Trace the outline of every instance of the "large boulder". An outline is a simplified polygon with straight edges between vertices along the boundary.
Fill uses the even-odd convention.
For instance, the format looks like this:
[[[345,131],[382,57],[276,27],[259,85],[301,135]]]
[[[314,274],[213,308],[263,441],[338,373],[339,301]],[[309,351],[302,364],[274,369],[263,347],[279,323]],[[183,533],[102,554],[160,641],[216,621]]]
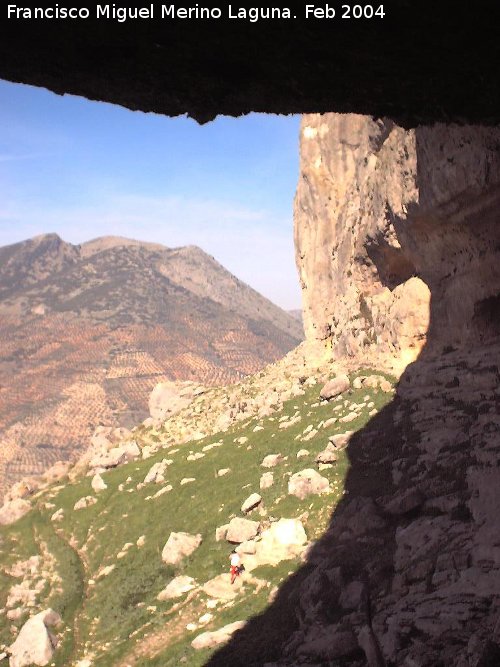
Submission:
[[[108,487],[99,473],[98,473],[92,478],[91,485],[91,486],[94,492],[98,493],[99,491],[106,490]]]
[[[9,525],[17,521],[30,511],[31,505],[26,499],[18,498],[4,504],[0,509],[0,525]]]
[[[275,564],[283,560],[290,559],[302,552],[307,541],[307,536],[301,521],[297,519],[290,519],[282,518],[276,522],[272,523],[270,527],[262,532],[261,539],[256,545],[256,555],[259,562]]]
[[[209,632],[205,632],[197,636],[191,643],[192,647],[197,650],[202,649],[211,648],[227,642],[236,631],[241,629],[245,626],[245,621],[236,621],[216,631]]]
[[[326,448],[321,452],[317,455],[315,461],[320,464],[330,464],[334,463],[338,460],[338,456],[337,451],[334,445],[330,441]]]
[[[247,519],[236,517],[230,521],[226,535],[226,541],[233,543],[241,543],[253,539],[259,533],[260,527],[260,523],[256,521],[252,521]]]
[[[45,666],[51,662],[57,642],[56,638],[49,632],[48,627],[58,624],[61,620],[58,614],[52,610],[48,609],[30,618],[23,626],[18,636],[15,641],[10,647],[9,651],[11,655],[9,662],[10,667],[27,667],[32,665]]]
[[[183,558],[187,557],[199,547],[202,541],[202,536],[199,534],[194,535],[183,532],[171,532],[171,533],[162,551],[162,560],[167,564],[175,565],[181,562]]]
[[[288,493],[297,497],[302,500],[310,495],[315,495],[329,492],[330,490],[329,481],[313,469],[305,469],[291,476],[288,485]]]
[[[152,419],[156,422],[160,422],[164,421],[189,405],[195,397],[204,392],[203,388],[196,384],[191,382],[183,382],[165,381],[156,385],[152,391],[149,398],[149,411]]]
[[[89,463],[89,468],[100,469],[105,469],[117,467],[131,461],[135,460],[141,456],[141,451],[137,444],[133,441],[120,446],[111,448],[109,451],[103,453],[99,453],[92,457]]]
[[[321,390],[320,394],[320,398],[324,400],[330,400],[341,394],[346,391],[350,388],[350,382],[349,378],[345,375],[339,375],[325,384]]]

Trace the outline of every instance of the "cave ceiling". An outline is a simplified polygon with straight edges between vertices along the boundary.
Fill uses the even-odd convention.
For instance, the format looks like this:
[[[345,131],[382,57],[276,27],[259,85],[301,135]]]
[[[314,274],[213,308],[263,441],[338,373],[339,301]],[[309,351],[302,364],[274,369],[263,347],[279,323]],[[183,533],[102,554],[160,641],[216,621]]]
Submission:
[[[490,15],[492,2],[429,3],[394,0],[384,4],[386,15],[382,20],[303,19],[305,3],[296,11],[299,18],[251,22],[247,20],[145,19],[121,23],[111,20],[38,20],[6,19],[6,10],[0,22],[0,78],[45,87],[59,94],[70,93],[121,105],[128,108],[173,116],[186,113],[203,124],[219,114],[238,116],[252,111],[284,114],[327,111],[354,112],[391,118],[406,127],[439,122],[500,123],[500,80],[498,73],[500,46],[495,17]]]

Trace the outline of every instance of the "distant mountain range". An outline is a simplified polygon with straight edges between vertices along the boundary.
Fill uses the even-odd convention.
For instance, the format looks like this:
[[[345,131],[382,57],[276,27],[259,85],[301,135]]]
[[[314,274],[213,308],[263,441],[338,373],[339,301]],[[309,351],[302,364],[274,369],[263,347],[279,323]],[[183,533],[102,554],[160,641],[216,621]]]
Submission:
[[[88,445],[88,439],[97,425],[132,426],[148,416],[147,401],[151,389],[162,380],[193,380],[205,385],[229,384],[279,358],[298,344],[303,336],[301,323],[231,274],[214,259],[195,246],[172,248],[115,237],[99,238],[76,247],[52,233],[0,248],[0,480],[0,497],[8,485],[20,477],[40,472],[56,460],[71,458]]]

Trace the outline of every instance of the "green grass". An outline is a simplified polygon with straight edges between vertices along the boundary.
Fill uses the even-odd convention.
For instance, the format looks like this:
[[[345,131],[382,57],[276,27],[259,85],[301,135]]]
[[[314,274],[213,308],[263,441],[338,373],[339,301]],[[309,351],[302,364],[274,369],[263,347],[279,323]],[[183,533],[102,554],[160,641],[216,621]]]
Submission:
[[[261,493],[267,513],[277,518],[302,516],[309,539],[317,539],[328,525],[332,511],[342,496],[344,480],[349,467],[347,452],[341,452],[336,466],[321,473],[330,480],[334,492],[325,496],[312,496],[302,501],[286,493],[289,475],[314,465],[314,457],[327,445],[329,435],[362,428],[370,418],[366,408],[354,422],[319,429],[315,437],[307,442],[296,439],[310,423],[315,427],[322,421],[340,414],[332,410],[340,401],[317,406],[320,385],[307,389],[305,395],[288,400],[281,412],[263,420],[255,418],[210,438],[179,446],[176,454],[165,448],[149,459],[134,462],[103,474],[108,489],[98,494],[96,505],[73,512],[74,503],[85,495],[93,495],[89,478],[83,478],[58,490],[48,490],[39,497],[37,509],[12,527],[1,529],[0,572],[13,563],[40,552],[40,539],[46,543],[57,562],[57,571],[62,580],[62,590],[42,602],[42,607],[51,606],[63,616],[66,630],[55,664],[60,667],[92,651],[94,667],[108,667],[128,652],[142,635],[163,627],[174,602],[157,602],[156,596],[173,577],[181,573],[194,577],[200,584],[227,570],[230,544],[215,541],[215,529],[241,513],[241,503],[254,491]],[[266,609],[270,589],[281,582],[300,565],[298,559],[275,566],[261,566],[253,574],[270,582],[270,587],[255,595],[251,586],[230,607],[214,612],[216,619],[203,630],[215,629],[233,621],[248,618]],[[203,534],[203,544],[176,568],[162,564],[161,551],[171,531],[184,531]],[[197,632],[185,634],[156,657],[137,663],[141,665],[177,665],[183,656],[193,666],[204,664],[210,652],[193,650],[189,644]],[[153,464],[164,458],[173,459],[164,477],[174,489],[156,499],[145,500],[164,486],[151,484],[136,490]],[[288,459],[273,470],[275,482],[269,489],[259,491],[259,481],[264,469],[259,465],[266,454],[281,453]],[[358,402],[367,394],[379,410],[393,397],[378,390],[362,389],[348,395],[349,403]],[[220,440],[221,446],[206,452],[203,458],[188,463],[186,456]],[[293,415],[298,411],[303,418],[288,429],[279,429],[279,418]],[[0,641],[7,644],[12,641],[8,623],[0,629]],[[54,524],[49,518],[59,508],[64,509],[64,519]],[[115,565],[110,575],[98,579],[101,568]],[[3,592],[11,583],[6,574],[0,574]],[[307,458],[297,459],[297,451],[305,448],[311,453]],[[116,558],[126,543],[133,543],[123,558]],[[221,478],[216,475],[220,468],[230,468],[231,472]],[[195,482],[181,486],[180,479],[195,477]],[[146,543],[140,549],[135,543],[144,535]],[[141,429],[136,436],[148,438],[147,429]],[[241,436],[249,439],[243,445],[233,441]],[[257,424],[262,425],[264,430],[252,431]],[[45,508],[45,502],[54,503],[54,508]],[[160,429],[159,440],[166,436]],[[0,601],[6,602],[2,591]]]

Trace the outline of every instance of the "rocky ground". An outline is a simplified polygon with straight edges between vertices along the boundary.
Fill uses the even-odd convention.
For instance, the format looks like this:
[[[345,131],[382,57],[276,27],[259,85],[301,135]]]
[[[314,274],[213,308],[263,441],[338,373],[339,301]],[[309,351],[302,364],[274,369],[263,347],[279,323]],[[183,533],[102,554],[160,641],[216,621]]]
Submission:
[[[328,524],[330,510],[342,498],[344,478],[349,466],[345,450],[353,435],[393,397],[393,387],[384,374],[359,373],[349,379],[341,375],[320,393],[327,375],[297,374],[305,368],[299,356],[288,363],[289,376],[269,399],[269,385],[283,374],[276,368],[236,388],[226,397],[213,390],[193,397],[191,404],[162,424],[146,424],[129,433],[104,433],[92,451],[73,470],[60,470],[61,482],[30,492],[19,485],[2,511],[3,524],[29,510],[19,521],[2,529],[1,563],[7,596],[2,600],[4,624],[1,637],[11,657],[11,667],[23,664],[23,630],[28,618],[35,618],[43,639],[42,646],[56,665],[134,665],[203,664],[215,650],[277,597],[280,584],[303,563]],[[233,587],[229,584],[228,555],[235,546],[240,553],[246,570]],[[41,535],[53,559],[44,561],[40,545]],[[56,636],[59,645],[54,654],[47,648]],[[18,588],[29,591],[23,599],[13,597]],[[277,647],[269,647],[268,658],[275,657]],[[203,407],[213,403],[213,415]]]

